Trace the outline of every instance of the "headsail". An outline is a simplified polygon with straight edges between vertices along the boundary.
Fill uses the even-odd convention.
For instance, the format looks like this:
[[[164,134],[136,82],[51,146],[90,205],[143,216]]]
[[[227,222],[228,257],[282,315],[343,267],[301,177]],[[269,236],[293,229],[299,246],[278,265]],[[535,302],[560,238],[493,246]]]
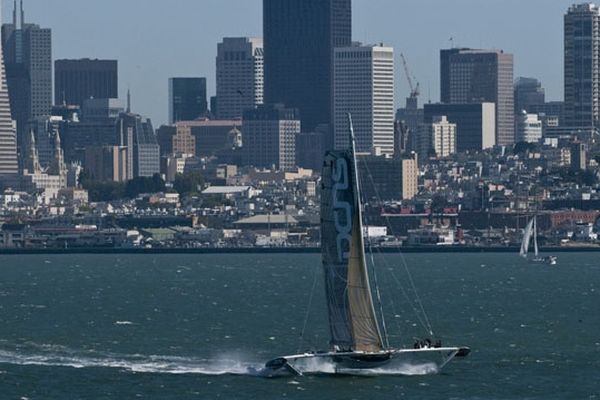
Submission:
[[[531,219],[525,228],[523,235],[523,239],[522,241],[520,253],[521,257],[527,257],[528,252],[529,250],[529,246],[533,231],[534,227],[534,219]]]
[[[354,150],[343,151],[329,152],[326,156],[322,178],[321,209],[322,252],[332,345],[335,349],[371,352],[383,350],[383,343],[374,308],[365,256],[360,199],[360,192]],[[352,143],[354,138],[351,131]]]
[[[536,258],[538,257],[539,253],[538,243],[537,236],[537,218],[538,217],[534,216],[533,221],[534,221],[533,225],[533,229],[534,249],[534,253]]]

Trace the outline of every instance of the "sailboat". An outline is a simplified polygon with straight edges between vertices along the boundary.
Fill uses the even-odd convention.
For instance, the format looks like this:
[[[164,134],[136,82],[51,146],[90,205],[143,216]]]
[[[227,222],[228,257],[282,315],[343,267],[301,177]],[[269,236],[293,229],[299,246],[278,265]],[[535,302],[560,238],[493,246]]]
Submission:
[[[520,256],[534,263],[546,263],[552,265],[557,265],[557,257],[554,256],[542,257],[539,254],[539,250],[537,238],[537,216],[534,216],[528,223],[525,228],[521,245]],[[529,259],[529,252],[530,242],[533,237],[534,253],[534,257]]]
[[[325,276],[325,283],[330,333],[330,349],[322,352],[311,352],[274,358],[265,365],[266,376],[290,375],[303,375],[317,372],[313,366],[320,364],[328,364],[330,373],[351,374],[399,365],[407,366],[432,365],[432,372],[437,372],[456,357],[466,357],[470,352],[469,347],[443,347],[439,342],[434,346],[429,340],[409,349],[392,348],[384,341],[375,309],[365,254],[365,246],[363,233],[362,210],[356,156],[356,146],[351,116],[349,114],[350,150],[327,152],[322,177],[321,205],[322,259]]]

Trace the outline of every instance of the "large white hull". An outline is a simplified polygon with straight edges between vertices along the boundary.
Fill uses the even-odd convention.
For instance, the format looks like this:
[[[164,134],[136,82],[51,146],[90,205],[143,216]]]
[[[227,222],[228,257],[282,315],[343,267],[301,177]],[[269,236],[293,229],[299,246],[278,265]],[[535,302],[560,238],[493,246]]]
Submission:
[[[449,362],[456,356],[466,356],[470,350],[463,348],[448,347],[442,348],[406,349],[388,350],[376,353],[351,352],[345,353],[330,352],[326,353],[309,353],[282,357],[267,363],[264,374],[271,377],[290,375],[333,374],[350,375],[425,375],[438,373]]]

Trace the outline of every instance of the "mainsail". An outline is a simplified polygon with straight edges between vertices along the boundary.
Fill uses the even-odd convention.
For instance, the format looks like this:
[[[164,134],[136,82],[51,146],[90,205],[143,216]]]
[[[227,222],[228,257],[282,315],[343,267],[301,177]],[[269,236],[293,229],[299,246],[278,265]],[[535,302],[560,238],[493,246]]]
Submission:
[[[350,351],[378,352],[384,348],[374,307],[365,256],[360,195],[354,150],[329,152],[326,156],[322,178],[321,207],[321,228],[322,252],[331,336],[331,344],[335,350]]]
[[[528,253],[530,241],[535,228],[534,226],[535,220],[536,219],[531,219],[525,228],[522,241],[520,253],[521,257],[525,257],[526,258]],[[537,247],[537,242],[536,245]]]

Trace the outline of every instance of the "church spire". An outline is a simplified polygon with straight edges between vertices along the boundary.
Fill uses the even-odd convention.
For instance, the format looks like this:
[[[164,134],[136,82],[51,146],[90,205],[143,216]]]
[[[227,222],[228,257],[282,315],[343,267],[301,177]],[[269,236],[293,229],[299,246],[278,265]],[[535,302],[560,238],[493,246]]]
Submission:
[[[41,172],[41,165],[40,165],[38,152],[36,144],[35,135],[33,129],[30,132],[30,144],[29,153],[28,168],[30,169],[29,173],[36,174]]]

